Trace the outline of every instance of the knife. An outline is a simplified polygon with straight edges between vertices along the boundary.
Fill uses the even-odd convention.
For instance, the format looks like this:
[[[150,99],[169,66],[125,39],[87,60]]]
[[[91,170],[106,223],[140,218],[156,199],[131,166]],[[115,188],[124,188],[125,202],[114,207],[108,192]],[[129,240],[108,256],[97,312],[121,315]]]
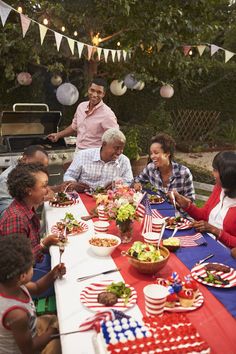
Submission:
[[[120,268],[115,268],[117,269],[114,269],[102,272],[87,276],[77,278],[77,280],[78,282],[86,280],[90,278],[95,277],[99,275],[103,275],[115,272],[120,271]]]
[[[202,259],[197,262],[197,264],[202,264],[203,263],[210,258],[211,258],[215,255],[213,254],[209,254],[209,255]]]

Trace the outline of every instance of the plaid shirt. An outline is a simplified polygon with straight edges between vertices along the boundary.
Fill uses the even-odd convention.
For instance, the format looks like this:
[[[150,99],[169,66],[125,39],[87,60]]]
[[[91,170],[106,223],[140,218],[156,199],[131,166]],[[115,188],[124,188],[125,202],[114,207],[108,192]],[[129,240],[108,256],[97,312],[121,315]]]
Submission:
[[[192,200],[196,199],[195,198],[195,193],[193,183],[193,178],[190,170],[186,167],[175,162],[172,162],[172,174],[169,179],[168,186],[164,188],[159,169],[155,167],[154,162],[150,162],[140,175],[135,178],[135,182],[140,182],[141,184],[150,183],[156,187],[160,191],[164,193],[168,192],[175,189],[181,194],[187,197]]]
[[[129,159],[125,155],[121,154],[117,160],[113,161],[105,162],[101,160],[100,153],[100,148],[95,148],[91,149],[82,150],[76,153],[71,165],[69,167],[64,176],[64,181],[77,181],[83,182],[87,184],[92,188],[103,187],[110,183],[114,180],[120,178],[126,183],[130,184],[133,180],[133,176]]]
[[[40,222],[38,217],[34,210],[30,209],[22,202],[14,200],[10,206],[6,210],[3,216],[0,220],[0,236],[8,236],[10,235],[25,236],[30,239],[33,253],[36,261],[39,262],[43,260],[42,248],[40,245],[40,233],[39,235],[40,227]]]

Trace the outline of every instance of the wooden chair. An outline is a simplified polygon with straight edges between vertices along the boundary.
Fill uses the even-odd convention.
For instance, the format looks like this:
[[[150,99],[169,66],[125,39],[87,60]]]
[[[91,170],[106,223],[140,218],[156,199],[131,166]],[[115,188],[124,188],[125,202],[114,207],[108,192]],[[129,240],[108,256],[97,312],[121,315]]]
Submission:
[[[214,186],[210,184],[197,182],[198,181],[194,181],[193,183],[195,188],[196,194],[196,200],[199,200],[204,201],[208,200],[209,196],[210,195],[212,191]]]

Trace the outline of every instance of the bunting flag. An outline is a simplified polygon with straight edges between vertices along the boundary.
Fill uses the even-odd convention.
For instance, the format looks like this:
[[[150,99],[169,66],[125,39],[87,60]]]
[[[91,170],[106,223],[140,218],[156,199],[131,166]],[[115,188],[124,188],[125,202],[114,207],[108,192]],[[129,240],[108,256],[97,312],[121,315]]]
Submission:
[[[74,47],[75,41],[72,39],[68,37],[67,38],[68,44],[71,51],[72,55],[74,55]]]
[[[41,46],[43,43],[44,39],[47,32],[47,28],[48,29],[46,26],[39,24],[39,28],[40,34]]]
[[[89,45],[87,45],[88,56],[88,60],[90,60],[93,52],[93,46]]]
[[[117,51],[115,50],[111,50],[112,60],[114,62],[115,62],[115,58],[116,54]]]
[[[190,50],[191,50],[192,46],[187,45],[183,47],[183,51],[185,56],[187,56],[188,55]]]
[[[2,1],[0,0],[0,15],[3,27],[5,26],[5,24],[10,12],[11,12],[11,7],[6,4]]]
[[[102,48],[98,47],[95,49],[97,50],[98,60],[100,61],[102,50]]]
[[[197,48],[200,56],[202,56],[203,53],[206,47],[206,45],[198,45]]]
[[[106,63],[108,58],[109,52],[111,50],[107,49],[103,49],[104,57]]]
[[[123,58],[125,62],[127,57],[127,52],[124,50],[122,52],[123,54]]]
[[[211,56],[212,56],[221,48],[216,45],[212,44],[211,47]]]
[[[229,61],[235,54],[236,53],[230,52],[232,51],[225,50],[225,63]]]
[[[78,42],[77,41],[77,45],[79,57],[80,59],[81,57],[84,46],[84,43]]]
[[[22,14],[20,14],[20,17],[22,29],[23,38],[24,38],[29,28],[31,21],[32,20],[28,17]]]
[[[121,57],[121,50],[117,50],[117,57],[118,63],[120,61]]]
[[[60,33],[56,32],[54,32],[55,38],[57,49],[57,51],[59,51],[61,42],[62,41],[62,37],[63,37]]]

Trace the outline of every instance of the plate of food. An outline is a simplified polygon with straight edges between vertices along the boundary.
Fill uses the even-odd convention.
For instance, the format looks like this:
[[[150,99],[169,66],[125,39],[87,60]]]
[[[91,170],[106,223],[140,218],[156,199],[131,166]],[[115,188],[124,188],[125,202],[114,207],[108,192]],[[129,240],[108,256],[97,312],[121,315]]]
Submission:
[[[118,309],[116,310],[125,311],[132,307],[136,304],[137,298],[137,293],[135,289],[129,285],[121,281],[116,283],[111,280],[105,280],[100,282],[95,282],[85,287],[82,291],[80,295],[80,300],[83,305],[89,309],[94,312],[103,310],[109,308]]]
[[[160,204],[164,202],[165,201],[164,198],[158,195],[154,194],[148,194],[148,197],[150,204]]]
[[[106,194],[106,189],[103,187],[99,187],[99,186],[95,188],[93,188],[95,189],[91,188],[85,191],[85,195],[86,194],[90,196],[95,196],[99,194]]]
[[[171,229],[171,230],[176,228],[176,226],[179,230],[183,230],[192,228],[192,222],[189,220],[185,218],[181,217],[167,217],[166,219],[165,217],[166,229]]]
[[[221,288],[228,288],[236,286],[236,271],[235,269],[225,265],[221,263],[203,263],[192,268],[191,273],[192,277],[199,282],[206,285]]]
[[[79,196],[77,192],[65,192],[67,193],[62,192],[58,192],[57,194],[56,192],[54,199],[49,201],[49,205],[55,207],[66,207],[71,206],[78,203],[79,201]]]
[[[73,214],[69,213],[66,213],[64,218],[59,221],[54,225],[52,226],[51,231],[52,233],[57,234],[62,234],[65,236],[72,236],[88,230],[88,226],[85,222],[79,221],[74,218]],[[66,228],[66,232],[65,230]]]

